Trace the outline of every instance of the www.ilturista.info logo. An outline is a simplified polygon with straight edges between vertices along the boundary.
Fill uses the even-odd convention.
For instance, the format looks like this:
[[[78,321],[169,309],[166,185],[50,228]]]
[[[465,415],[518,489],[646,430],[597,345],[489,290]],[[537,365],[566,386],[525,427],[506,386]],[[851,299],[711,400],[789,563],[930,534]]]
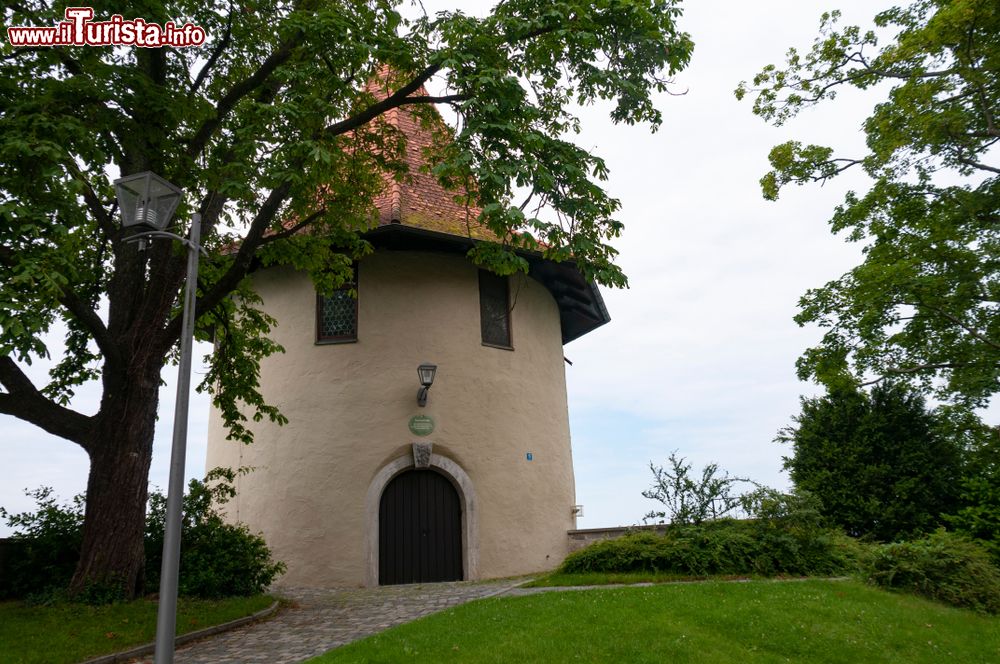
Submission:
[[[112,15],[108,21],[93,22],[94,11],[92,7],[67,7],[65,11],[65,20],[52,27],[19,26],[7,28],[8,41],[14,46],[106,46],[111,45],[134,46],[147,48],[200,46],[206,39],[205,29],[190,23],[178,26],[171,21],[161,25],[138,18],[126,20],[119,14]]]

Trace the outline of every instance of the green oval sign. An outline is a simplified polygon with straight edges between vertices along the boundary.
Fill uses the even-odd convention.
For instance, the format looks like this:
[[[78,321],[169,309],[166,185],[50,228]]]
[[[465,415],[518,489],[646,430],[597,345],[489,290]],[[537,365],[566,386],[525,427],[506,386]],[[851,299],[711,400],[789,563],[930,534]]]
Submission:
[[[416,415],[410,418],[408,426],[410,431],[415,435],[424,436],[431,434],[434,430],[434,421],[430,416],[424,415]]]

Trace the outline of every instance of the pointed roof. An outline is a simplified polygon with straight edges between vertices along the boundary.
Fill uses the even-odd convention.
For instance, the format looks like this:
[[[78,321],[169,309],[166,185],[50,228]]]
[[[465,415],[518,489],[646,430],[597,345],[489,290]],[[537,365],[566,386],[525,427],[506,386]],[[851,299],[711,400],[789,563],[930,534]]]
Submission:
[[[402,181],[397,181],[390,175],[386,175],[386,187],[374,201],[378,211],[378,225],[397,224],[479,239],[496,239],[495,235],[477,221],[481,210],[476,206],[471,196],[465,196],[468,200],[462,202],[463,192],[446,190],[434,175],[425,168],[425,152],[432,147],[434,140],[432,129],[421,125],[421,120],[406,106],[388,110],[385,120],[405,137],[406,145],[403,160],[409,169]],[[426,94],[421,89],[415,94]],[[435,118],[443,122],[435,112]]]
[[[390,174],[386,174],[386,187],[374,200],[378,213],[377,226],[363,235],[377,247],[451,252],[465,254],[479,240],[497,241],[498,237],[478,221],[480,210],[471,199],[460,192],[446,190],[432,173],[425,170],[427,150],[434,145],[435,133],[410,107],[402,106],[387,111],[383,118],[406,138],[404,159],[409,173],[399,182]],[[572,261],[556,262],[545,259],[539,252],[517,249],[517,253],[529,262],[529,275],[543,284],[552,294],[559,309],[563,344],[571,341],[611,321],[597,285],[586,280]],[[366,89],[379,100],[391,95],[389,70],[383,67]],[[435,109],[430,122],[441,122],[440,130],[450,131]],[[427,91],[421,86],[412,96],[427,96]]]
[[[390,174],[385,174],[386,186],[374,201],[378,212],[378,225],[397,224],[476,239],[497,240],[497,236],[478,221],[481,209],[475,205],[475,198],[459,190],[447,190],[426,167],[426,153],[435,144],[435,133],[451,132],[436,108],[432,107],[429,121],[418,116],[410,105],[389,109],[382,118],[405,138],[405,149],[402,159],[408,170],[402,180],[398,181]],[[390,87],[391,76],[387,67],[382,67],[365,89],[379,100],[384,99],[394,91]],[[411,96],[428,96],[427,90],[421,85]]]

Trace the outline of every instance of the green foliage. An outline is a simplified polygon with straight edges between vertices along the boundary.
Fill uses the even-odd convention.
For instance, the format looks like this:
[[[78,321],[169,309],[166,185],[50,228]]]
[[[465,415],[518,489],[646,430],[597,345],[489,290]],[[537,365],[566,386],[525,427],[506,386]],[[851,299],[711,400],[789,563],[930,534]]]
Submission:
[[[685,458],[677,456],[676,449],[668,457],[669,467],[657,466],[650,462],[650,469],[654,477],[653,485],[641,494],[646,498],[658,501],[666,507],[665,511],[650,511],[643,519],[647,522],[668,520],[674,524],[699,524],[708,519],[716,519],[727,515],[740,504],[740,497],[734,493],[735,486],[751,480],[731,476],[724,470],[720,477],[718,465],[711,463],[703,467],[700,478],[692,479],[691,464],[685,463]]]
[[[226,524],[214,509],[233,496],[235,473],[227,469],[213,469],[202,483],[192,479],[183,501],[182,543],[179,582],[179,595],[206,598],[258,595],[286,568],[283,563],[274,561],[262,537],[251,533],[245,524]],[[85,498],[77,495],[70,504],[59,505],[47,487],[28,493],[37,501],[37,511],[13,515],[0,508],[0,517],[6,518],[8,525],[17,529],[13,539],[19,547],[0,576],[0,599],[30,597],[36,602],[49,603],[63,599],[79,555]],[[143,546],[146,552],[145,588],[147,593],[157,593],[161,567],[166,497],[157,491],[150,494]],[[72,599],[89,604],[106,604],[124,599],[121,583],[91,583]]]
[[[879,384],[868,393],[851,388],[835,388],[826,396],[801,400],[802,412],[794,418],[795,425],[782,430],[776,440],[792,444],[792,455],[785,458],[785,464],[797,489],[814,495],[821,501],[823,514],[852,536],[887,541],[932,530],[943,523],[943,515],[951,513],[958,505],[959,480],[962,470],[961,445],[946,431],[944,418],[926,409],[923,398],[903,386]]]
[[[621,233],[617,203],[597,184],[608,176],[604,161],[568,140],[581,128],[572,106],[608,99],[613,122],[659,126],[663,118],[652,100],[689,61],[693,43],[675,24],[681,12],[675,0],[618,0],[597,4],[579,1],[540,5],[533,0],[506,1],[482,19],[457,11],[403,16],[399,3],[360,0],[305,5],[272,0],[237,9],[226,3],[173,0],[145,6],[141,14],[152,21],[184,20],[203,27],[210,38],[204,46],[188,48],[19,49],[4,43],[0,92],[0,188],[6,195],[0,211],[1,354],[26,360],[49,354],[42,337],[59,318],[70,327],[70,352],[54,372],[47,394],[65,402],[76,386],[100,376],[109,355],[128,354],[125,338],[108,338],[106,325],[92,314],[104,296],[112,319],[134,307],[131,296],[115,286],[126,275],[144,283],[152,272],[168,279],[141,284],[174,301],[178,296],[184,256],[165,245],[144,255],[123,247],[107,171],[128,174],[150,168],[186,190],[178,215],[182,222],[196,209],[202,211],[207,256],[201,274],[201,336],[227,342],[222,367],[238,359],[250,365],[232,374],[217,371],[205,385],[227,404],[230,393],[272,418],[255,391],[256,361],[279,349],[251,342],[267,333],[272,322],[252,317],[243,278],[257,266],[290,265],[325,283],[340,257],[357,258],[371,249],[354,234],[370,225],[384,172],[405,178],[404,140],[382,115],[402,102],[405,94],[373,109],[380,96],[435,81],[450,92],[440,99],[427,95],[408,105],[442,136],[430,157],[435,175],[486,211],[484,219],[506,242],[501,251],[477,250],[476,258],[501,270],[517,262],[510,249],[530,240],[512,232],[532,228],[553,260],[573,258],[587,276],[607,285],[625,285],[608,241]],[[53,25],[62,18],[62,7],[33,0],[4,8],[4,25]],[[177,302],[127,322],[148,330],[165,353],[176,339]],[[530,218],[511,206],[513,191],[524,188],[548,215]],[[434,121],[429,103],[449,103],[462,122],[455,132]],[[366,86],[381,74],[380,93]],[[96,5],[96,22],[111,10]]]
[[[256,595],[264,592],[275,578],[285,571],[285,564],[274,561],[263,538],[250,532],[246,525],[225,523],[214,507],[225,504],[235,493],[232,483],[236,475],[231,469],[216,468],[208,474],[204,482],[192,480],[184,497],[180,568],[178,585],[180,595],[207,598]],[[157,592],[160,578],[166,499],[162,494],[153,493],[150,500],[146,530],[146,592]]]
[[[993,565],[990,557],[984,549],[963,536],[939,530],[924,538],[908,542],[891,543],[874,548],[865,561],[863,570],[869,583],[879,586],[919,594],[951,605],[968,608],[985,613],[1000,613],[1000,569]]]
[[[436,141],[426,157],[434,175],[480,216],[501,242],[476,247],[470,258],[501,273],[527,269],[516,248],[540,249],[551,260],[573,260],[587,279],[618,288],[627,284],[610,243],[620,235],[619,202],[602,189],[609,171],[601,158],[572,142],[581,129],[575,109],[605,100],[614,123],[661,125],[654,98],[689,61],[693,44],[678,28],[679,0],[564,1],[506,0],[482,18],[456,10],[427,15],[419,3],[376,0],[329,2],[166,0],[129,7],[147,21],[203,27],[209,40],[193,48],[22,48],[0,45],[0,414],[19,417],[89,450],[94,475],[113,476],[108,467],[149,468],[159,371],[177,355],[186,256],[168,241],[155,240],[146,252],[125,241],[109,175],[154,171],[185,191],[174,229],[183,234],[193,212],[200,211],[205,255],[199,270],[196,335],[216,346],[204,383],[233,439],[251,442],[250,419],[284,423],[286,418],[259,390],[260,361],[282,349],[267,337],[275,322],[260,312],[249,278],[255,270],[280,265],[307,272],[322,293],[346,278],[349,264],[372,250],[358,235],[376,220],[375,201],[390,179],[407,178],[405,139],[385,115],[405,105],[433,130]],[[101,549],[117,533],[139,533],[140,510],[116,512],[114,506],[142,491],[146,476],[97,483],[81,548],[81,574],[94,579],[137,574],[139,564]],[[4,26],[53,26],[63,19],[64,4],[27,0],[3,6]],[[19,364],[50,356],[49,335],[65,326],[66,353],[55,360],[47,385],[33,385]],[[93,380],[103,389],[97,414],[84,415],[69,408],[74,390]],[[448,129],[431,108],[434,103],[449,104],[459,125]],[[105,20],[122,7],[97,2],[94,21]],[[121,424],[130,413],[145,423],[141,432]],[[513,200],[515,191],[530,192],[531,207]]]
[[[44,487],[25,493],[36,501],[36,511],[12,514],[0,506],[0,515],[15,532],[11,539],[13,543],[13,554],[5,558],[5,569],[0,570],[0,599],[38,595],[41,600],[50,590],[64,588],[68,585],[79,555],[84,508],[83,495],[78,495],[69,503],[59,504],[50,487]]]
[[[955,514],[945,517],[950,527],[974,539],[991,553],[995,563],[1000,565],[1000,428],[993,427],[982,430],[982,438],[977,441],[968,452],[960,485],[960,502],[962,506]]]
[[[877,31],[838,26],[839,12],[824,14],[819,35],[808,52],[789,49],[785,68],[768,65],[748,84],[739,85],[737,97],[754,94],[754,113],[777,125],[814,105],[832,102],[840,89],[855,88],[878,95],[873,112],[863,123],[868,150],[864,155],[838,156],[833,148],[790,141],[770,152],[772,171],[761,180],[765,198],[776,199],[782,186],[826,181],[849,169],[861,169],[873,182],[868,192],[849,192],[829,221],[834,232],[844,232],[850,241],[864,243],[864,262],[845,275],[805,294],[796,321],[801,325],[814,322],[826,331],[820,344],[806,351],[798,363],[799,374],[834,386],[888,376],[907,381],[967,407],[983,405],[1000,387],[1000,165],[996,164],[1000,100],[1000,6],[993,0],[921,0],[877,14],[874,21]]]
[[[842,573],[852,567],[857,556],[856,546],[842,535],[824,526],[816,508],[814,499],[800,496],[785,496],[769,490],[762,490],[746,501],[747,507],[758,508],[759,518],[744,521],[721,519],[694,525],[670,525],[662,536],[649,532],[634,532],[617,539],[600,541],[569,555],[558,571],[564,573],[611,572],[647,572],[699,577],[714,575],[826,575]]]

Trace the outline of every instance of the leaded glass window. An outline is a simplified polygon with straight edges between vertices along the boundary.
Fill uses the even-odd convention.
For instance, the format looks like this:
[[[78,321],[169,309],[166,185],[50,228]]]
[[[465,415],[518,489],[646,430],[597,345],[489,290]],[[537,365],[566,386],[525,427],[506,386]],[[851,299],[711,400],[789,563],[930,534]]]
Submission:
[[[480,307],[482,343],[507,348],[511,348],[510,315],[508,281],[507,277],[502,277],[485,270],[479,270]]]
[[[336,291],[330,296],[318,295],[317,302],[317,341],[324,342],[340,342],[357,340],[358,300],[349,293],[355,284],[346,284],[340,290]]]

